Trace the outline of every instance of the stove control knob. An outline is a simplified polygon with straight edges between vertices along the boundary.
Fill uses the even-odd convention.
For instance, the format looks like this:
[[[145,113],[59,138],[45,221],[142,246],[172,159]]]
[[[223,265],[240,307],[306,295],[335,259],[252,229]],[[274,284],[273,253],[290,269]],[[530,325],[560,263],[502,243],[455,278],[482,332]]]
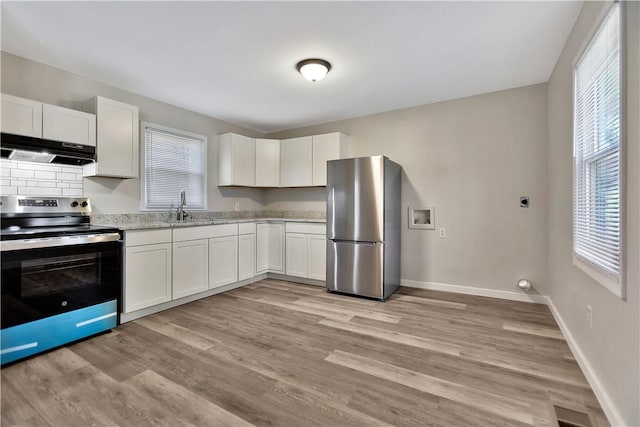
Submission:
[[[73,201],[72,203],[71,201],[71,207],[74,208],[78,206],[78,202],[77,201]]]
[[[81,202],[81,207],[85,208],[86,206],[87,208],[88,204],[86,201],[82,201],[84,202]]]

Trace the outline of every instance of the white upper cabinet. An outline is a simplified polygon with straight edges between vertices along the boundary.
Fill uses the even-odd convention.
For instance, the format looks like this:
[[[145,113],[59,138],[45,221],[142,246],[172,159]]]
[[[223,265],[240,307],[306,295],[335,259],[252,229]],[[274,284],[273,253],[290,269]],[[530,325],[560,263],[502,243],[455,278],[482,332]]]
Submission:
[[[255,139],[232,133],[218,135],[218,186],[278,187],[299,187],[326,186],[326,177],[327,161],[346,157],[348,138],[345,134],[338,132],[280,140],[272,139]]]
[[[252,187],[256,185],[256,139],[232,133],[228,133],[218,136],[218,186],[247,186]]]
[[[255,159],[256,163],[255,170],[255,187],[278,187],[280,184],[280,141],[273,139],[255,139],[256,152]]]
[[[72,143],[91,146],[96,146],[96,115],[47,104],[43,104],[42,117],[42,138],[47,139]]]
[[[42,137],[42,103],[6,94],[1,94],[1,132],[40,138]]]
[[[334,160],[346,157],[347,136],[342,133],[336,132],[319,135],[312,136],[313,156],[313,166],[312,168],[313,176],[312,186],[326,186],[327,172],[327,161]]]
[[[83,103],[85,110],[95,113],[97,122],[96,135],[96,146],[97,162],[84,167],[84,176],[99,176],[123,178],[133,178],[138,177],[139,154],[139,111],[138,107],[102,97],[95,97]]]
[[[312,168],[313,162],[313,145],[311,136],[281,140],[280,145],[280,160],[281,164],[280,177],[280,187],[299,187],[312,186],[313,182]]]

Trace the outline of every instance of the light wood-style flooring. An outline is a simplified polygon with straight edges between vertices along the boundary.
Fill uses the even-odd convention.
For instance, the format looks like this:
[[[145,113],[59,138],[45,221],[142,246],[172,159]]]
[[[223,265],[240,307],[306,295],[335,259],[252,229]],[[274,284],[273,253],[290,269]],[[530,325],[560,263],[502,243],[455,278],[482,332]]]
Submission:
[[[604,415],[546,306],[403,287],[385,303],[328,293],[322,288],[274,280],[266,280],[122,325],[112,332],[8,366],[1,371],[1,426],[165,425],[170,426],[428,426],[558,426],[557,411],[582,418],[582,425],[608,425]]]

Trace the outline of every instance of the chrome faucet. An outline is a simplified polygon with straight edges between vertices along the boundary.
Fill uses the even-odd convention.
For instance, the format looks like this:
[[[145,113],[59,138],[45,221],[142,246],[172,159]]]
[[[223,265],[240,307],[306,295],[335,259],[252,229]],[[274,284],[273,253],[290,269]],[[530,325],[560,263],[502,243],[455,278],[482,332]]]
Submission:
[[[176,219],[179,221],[185,221],[189,214],[183,210],[186,205],[186,194],[185,190],[182,190],[180,196],[180,203],[178,208],[177,209],[177,215]]]

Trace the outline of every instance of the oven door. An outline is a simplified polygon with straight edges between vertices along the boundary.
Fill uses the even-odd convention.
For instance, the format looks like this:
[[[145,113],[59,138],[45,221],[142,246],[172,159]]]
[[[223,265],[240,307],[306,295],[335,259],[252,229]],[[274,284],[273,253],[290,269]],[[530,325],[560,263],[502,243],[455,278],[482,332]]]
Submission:
[[[2,329],[69,312],[109,301],[116,301],[120,313],[120,299],[122,284],[122,241],[118,233],[113,233],[110,238],[103,235],[65,237],[49,239],[14,241],[3,241],[2,249],[1,324]]]

